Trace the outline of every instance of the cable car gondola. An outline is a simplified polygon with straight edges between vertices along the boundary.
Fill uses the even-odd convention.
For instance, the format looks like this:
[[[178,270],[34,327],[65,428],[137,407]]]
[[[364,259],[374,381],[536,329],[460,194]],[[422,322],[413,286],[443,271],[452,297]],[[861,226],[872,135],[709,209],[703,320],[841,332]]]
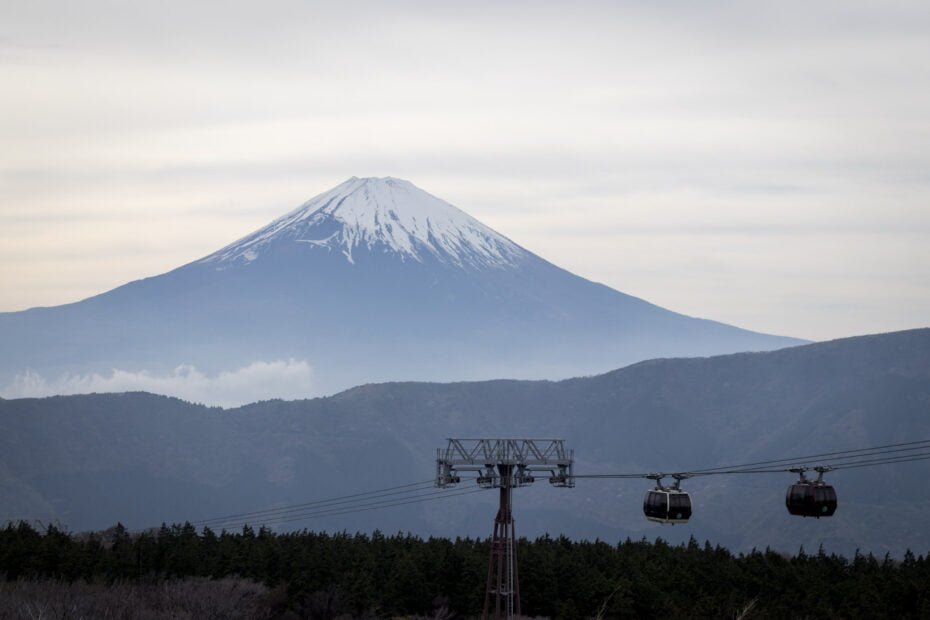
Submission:
[[[685,476],[681,475],[674,475],[675,483],[670,487],[665,487],[660,483],[663,476],[656,474],[647,477],[656,481],[656,487],[645,494],[643,509],[646,518],[651,521],[670,524],[687,523],[692,513],[692,508],[689,494],[679,488],[680,482]]]
[[[812,481],[805,477],[806,468],[797,468],[789,471],[800,474],[799,480],[788,488],[786,495],[786,507],[791,515],[820,518],[832,516],[835,512],[837,507],[837,496],[833,486],[826,484],[823,480],[823,474],[831,468],[825,467],[817,467],[813,469],[818,472],[818,478]]]

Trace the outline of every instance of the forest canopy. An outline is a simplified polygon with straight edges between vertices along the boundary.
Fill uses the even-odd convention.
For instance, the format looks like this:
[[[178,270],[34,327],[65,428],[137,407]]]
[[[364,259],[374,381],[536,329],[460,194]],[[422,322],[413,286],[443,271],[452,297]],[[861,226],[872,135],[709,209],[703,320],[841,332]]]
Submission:
[[[0,530],[0,575],[9,582],[90,583],[119,587],[124,584],[239,578],[264,586],[267,595],[257,603],[269,617],[309,617],[418,615],[422,614],[475,615],[482,611],[489,550],[488,539],[421,538],[407,534],[334,534],[305,531],[278,534],[268,529],[246,527],[236,532],[200,530],[189,524],[166,526],[142,533],[131,533],[119,525],[101,533],[73,535],[50,526],[43,532],[21,522]],[[858,554],[850,559],[816,550],[790,556],[763,549],[736,555],[722,547],[694,541],[675,546],[662,541],[580,541],[548,536],[518,540],[519,576],[523,614],[559,618],[679,616],[696,617],[814,617],[930,617],[930,559],[908,552],[901,561]]]

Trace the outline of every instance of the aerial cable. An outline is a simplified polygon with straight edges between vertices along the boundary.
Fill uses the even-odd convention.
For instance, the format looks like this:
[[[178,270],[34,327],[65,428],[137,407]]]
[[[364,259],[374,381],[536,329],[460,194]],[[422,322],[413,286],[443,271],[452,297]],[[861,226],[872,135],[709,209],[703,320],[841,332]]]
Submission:
[[[761,461],[736,465],[727,465],[703,469],[675,472],[690,477],[724,474],[759,473],[780,473],[788,471],[787,467],[779,469],[778,465],[793,465],[800,462],[816,460],[827,463],[840,461],[832,468],[836,469],[845,468],[847,463],[859,463],[858,459],[904,452],[909,454],[899,454],[902,458],[913,456],[921,457],[930,453],[921,451],[930,450],[930,439],[863,448]],[[657,474],[652,472],[646,473],[623,473],[575,474],[574,478],[605,479],[625,479],[648,478]],[[663,473],[662,476],[671,476],[671,473]],[[922,460],[920,457],[913,460]],[[908,462],[906,459],[899,462]]]
[[[347,504],[353,504],[377,498],[399,495],[405,495],[427,489],[432,485],[422,485],[410,489],[358,496],[352,499],[336,500],[322,500],[314,502],[307,502],[299,504],[287,505],[255,511],[242,513],[220,517],[207,518],[191,522],[191,524],[197,525],[225,519],[273,517],[279,514],[310,509],[323,508]]]
[[[909,448],[903,448],[895,450],[888,450],[851,456],[837,457],[822,459],[823,462],[830,462],[856,460],[876,456],[882,456],[896,454],[898,456],[889,458],[916,456],[930,454],[930,446],[925,447]],[[901,453],[908,453],[906,454],[899,454]]]
[[[274,520],[273,525],[297,521],[352,514],[374,510],[420,503],[482,492],[484,489],[479,488],[475,489],[437,492],[431,496],[427,496],[416,499],[401,500],[364,507],[359,507],[321,511],[305,514],[290,516],[284,519]],[[222,523],[214,527],[228,528],[226,526],[247,525],[246,521],[239,520]]]
[[[647,478],[653,474],[649,473],[619,473],[615,474],[605,473],[600,474],[574,474],[573,478],[598,479],[634,479]]]
[[[831,470],[835,470],[876,465],[912,462],[930,459],[930,451],[912,451],[908,454],[897,454],[893,456],[888,456],[901,450],[893,450],[847,457],[838,457],[818,460]],[[775,473],[793,472],[795,468],[746,468],[744,469],[721,470],[703,473],[688,473],[692,477],[726,474]],[[803,459],[795,459],[794,463]],[[869,457],[880,457],[874,459]]]
[[[483,492],[485,490],[480,488],[465,490],[460,490],[449,492],[440,493],[435,497],[429,497],[407,501],[403,501],[377,506],[335,512],[315,514],[307,517],[297,517],[285,519],[275,523],[282,523],[317,518],[350,514],[399,506],[409,505],[431,501]]]
[[[216,528],[229,524],[237,524],[265,520],[277,522],[284,522],[333,514],[347,514],[357,510],[370,510],[393,505],[401,505],[406,502],[415,503],[432,499],[440,499],[450,492],[442,490],[433,490],[424,495],[410,495],[426,490],[426,486],[432,486],[432,480],[389,487],[384,489],[358,493],[271,509],[241,513],[188,522],[191,525],[199,525]],[[383,498],[392,495],[401,495],[401,497],[393,497],[372,502],[375,498]],[[134,531],[144,531],[155,528],[142,528]]]
[[[784,464],[807,460],[820,459],[842,455],[852,456],[858,453],[866,453],[907,446],[914,446],[906,449],[911,450],[930,448],[930,439],[885,445],[867,448],[847,450],[778,459],[736,465],[722,466],[689,471],[688,474],[697,474],[713,472],[721,469],[734,470],[766,465]],[[862,456],[870,456],[870,454],[858,454]]]
[[[238,522],[264,519],[271,520],[277,520],[282,517],[288,517],[337,510],[351,510],[355,508],[397,501],[401,501],[443,494],[444,490],[430,489],[427,493],[413,494],[427,489],[413,489],[407,495],[385,499],[374,499],[381,496],[374,496],[367,498],[346,501],[310,508],[291,508],[271,514],[261,514],[247,513],[242,516],[233,518],[219,517],[211,519],[205,519],[195,523],[191,521],[191,525],[212,525],[217,523]]]
[[[930,460],[930,454],[921,456],[908,458],[900,458],[872,461],[868,461],[860,463],[856,463],[832,466],[832,470],[838,470],[873,466],[889,464],[905,463],[910,462],[926,460]]]
[[[231,519],[259,517],[268,513],[274,513],[318,506],[339,504],[365,500],[382,496],[409,493],[432,486],[432,480],[413,483],[364,492],[289,505],[271,508],[191,521],[189,523],[193,525],[225,519]]]

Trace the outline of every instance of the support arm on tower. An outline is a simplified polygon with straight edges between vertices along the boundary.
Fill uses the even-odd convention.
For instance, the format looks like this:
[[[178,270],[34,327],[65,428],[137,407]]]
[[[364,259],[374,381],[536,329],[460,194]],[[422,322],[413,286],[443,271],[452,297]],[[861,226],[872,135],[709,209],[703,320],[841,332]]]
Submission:
[[[532,484],[535,480],[535,473],[547,473],[550,484],[561,487],[574,487],[573,464],[573,451],[566,449],[562,439],[449,439],[445,449],[437,449],[437,471],[436,486],[443,488],[455,485],[461,480],[459,472],[477,472],[478,484],[483,487],[494,488],[505,486],[499,469],[501,465],[506,465],[507,487],[518,487]]]

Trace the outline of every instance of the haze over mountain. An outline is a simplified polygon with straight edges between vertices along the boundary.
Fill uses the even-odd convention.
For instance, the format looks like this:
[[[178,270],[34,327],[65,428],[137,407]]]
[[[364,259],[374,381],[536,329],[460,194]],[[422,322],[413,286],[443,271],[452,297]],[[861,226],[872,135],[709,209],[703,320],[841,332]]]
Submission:
[[[0,314],[0,338],[4,351],[0,365],[0,383],[5,395],[124,389],[145,378],[150,390],[173,393],[170,382],[158,383],[158,376],[208,384],[212,376],[226,377],[227,387],[210,402],[243,402],[232,386],[255,376],[262,385],[280,385],[263,397],[286,396],[314,395],[373,381],[514,378],[557,378],[597,373],[643,359],[773,349],[800,343],[794,339],[762,334],[678,314],[572,274],[528,251],[449,204],[402,180],[390,178],[352,178],[259,230],[206,257],[162,275],[136,281],[79,303]]]
[[[362,386],[331,397],[290,402],[270,401],[224,411],[143,393],[0,400],[0,516],[57,518],[74,530],[108,527],[118,520],[130,527],[222,516],[429,480],[435,473],[435,454],[448,437],[562,437],[576,453],[576,474],[690,470],[930,439],[930,328],[793,347],[773,352],[736,354],[700,359],[651,360],[598,376],[560,381],[497,381],[446,384],[402,383]],[[611,540],[627,536],[687,540],[690,535],[743,550],[767,545],[795,553],[802,544],[812,553],[822,544],[829,550],[926,553],[930,548],[927,483],[930,460],[830,472],[827,477],[840,495],[836,516],[818,520],[788,516],[784,504],[785,488],[797,478],[788,473],[693,478],[683,484],[693,494],[695,513],[688,525],[663,528],[644,520],[641,499],[651,483],[646,480],[579,480],[576,489],[552,489],[544,479],[514,494],[518,535],[560,534]],[[288,521],[281,528],[409,531],[447,535],[489,535],[497,493],[490,491],[465,497],[307,521]]]

